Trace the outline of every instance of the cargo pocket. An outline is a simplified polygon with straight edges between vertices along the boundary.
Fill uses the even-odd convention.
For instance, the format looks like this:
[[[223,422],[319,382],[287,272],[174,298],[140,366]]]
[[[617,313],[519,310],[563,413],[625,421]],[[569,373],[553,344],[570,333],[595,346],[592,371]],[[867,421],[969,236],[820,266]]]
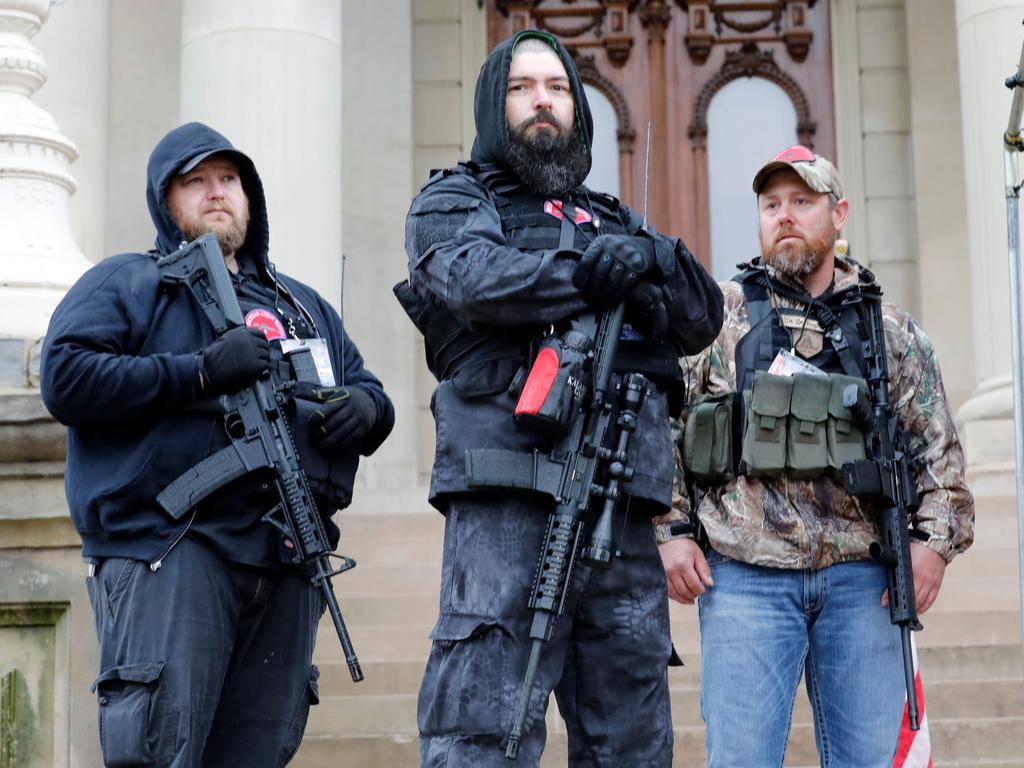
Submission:
[[[100,742],[105,766],[109,768],[123,768],[156,764],[163,758],[152,734],[160,730],[152,727],[153,697],[164,665],[163,661],[123,665],[109,669],[101,673],[92,686],[92,690],[98,693]]]
[[[418,701],[418,723],[421,736],[438,736],[458,734],[463,736],[504,735],[507,728],[506,715],[509,711],[505,693],[510,637],[497,619],[467,614],[442,614],[430,635],[433,642]]]
[[[727,481],[732,478],[732,406],[734,392],[701,396],[689,410],[683,436],[683,466],[688,476],[701,481],[717,483]]]
[[[866,395],[867,385],[864,379],[842,375],[833,375],[829,402],[828,437],[828,454],[829,468],[837,479],[842,479],[842,468],[845,463],[867,458],[863,432],[854,419],[850,410],[843,405],[843,393],[847,386],[854,384]]]
[[[318,680],[320,674],[317,665],[312,665],[309,671],[306,684],[290,723],[286,738],[283,744],[276,765],[280,767],[286,765],[292,758],[297,751],[302,740],[307,723],[310,706],[320,704]]]
[[[758,371],[755,376],[747,407],[742,449],[741,472],[752,476],[780,474],[786,469],[786,443],[787,419],[790,409],[793,380],[789,377],[773,375]]]
[[[787,463],[790,474],[796,478],[812,478],[824,474],[828,463],[827,425],[831,384],[828,377],[808,374],[794,374],[788,430],[788,456]]]

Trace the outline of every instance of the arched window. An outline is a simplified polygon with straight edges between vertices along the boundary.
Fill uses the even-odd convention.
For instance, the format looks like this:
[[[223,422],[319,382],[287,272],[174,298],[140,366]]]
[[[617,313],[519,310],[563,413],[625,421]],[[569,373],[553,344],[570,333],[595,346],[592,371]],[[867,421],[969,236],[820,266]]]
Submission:
[[[797,143],[797,116],[790,97],[777,85],[763,78],[753,77],[733,80],[719,90],[708,107],[707,161],[708,165],[711,263],[713,277],[725,281],[736,274],[735,265],[759,255],[757,209],[751,184],[756,171],[770,158],[783,149]]]
[[[616,135],[618,123],[618,118],[611,102],[601,91],[585,83],[584,88],[591,111],[594,124],[593,151],[593,162],[591,170],[585,182],[587,186],[596,191],[620,197],[619,149]]]

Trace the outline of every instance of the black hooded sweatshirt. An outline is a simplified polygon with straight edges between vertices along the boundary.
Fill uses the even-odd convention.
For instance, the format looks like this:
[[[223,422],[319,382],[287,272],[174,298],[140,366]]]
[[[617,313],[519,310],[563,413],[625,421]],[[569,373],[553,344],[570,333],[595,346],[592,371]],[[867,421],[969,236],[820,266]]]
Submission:
[[[196,352],[214,341],[213,329],[185,290],[168,291],[161,284],[154,257],[177,250],[185,238],[164,202],[168,183],[181,167],[203,154],[228,153],[237,164],[249,202],[251,220],[238,259],[268,285],[275,284],[307,316],[317,335],[326,340],[335,373],[343,371],[346,385],[360,387],[373,398],[379,416],[363,447],[364,455],[374,451],[392,429],[394,411],[378,379],[365,369],[359,351],[344,332],[338,313],[310,287],[275,272],[267,259],[269,234],[263,187],[251,161],[217,132],[199,123],[189,123],[170,132],[154,149],[148,165],[147,201],[157,233],[155,250],[148,253],[128,253],[107,258],[85,273],[55,309],[43,346],[41,366],[41,397],[52,414],[69,428],[65,484],[72,520],[82,538],[84,557],[133,557],[156,565],[184,533],[191,518],[174,522],[157,504],[154,497],[174,479],[206,457],[214,443],[214,430],[222,429],[221,418],[210,408],[189,408],[200,397]]]
[[[477,134],[472,151],[472,162],[433,175],[412,203],[405,230],[411,289],[442,305],[466,328],[486,337],[520,339],[589,309],[571,278],[582,251],[556,247],[518,247],[512,244],[498,204],[499,194],[518,194],[532,209],[543,210],[548,201],[526,193],[508,163],[509,138],[506,111],[509,69],[516,43],[525,36],[537,36],[552,46],[565,66],[574,100],[577,132],[589,148],[591,144],[592,119],[583,86],[571,57],[553,36],[529,29],[501,42],[484,61],[476,86],[475,114]],[[443,510],[446,494],[470,492],[466,479],[466,452],[478,449],[505,449],[527,454],[544,448],[539,437],[513,420],[514,400],[506,396],[504,380],[468,393],[453,376],[440,380],[432,402],[436,425],[437,444],[431,484],[431,500]],[[651,232],[642,236],[654,238],[657,267],[663,277],[670,341],[682,353],[696,353],[714,340],[722,324],[722,292],[681,241]],[[637,470],[625,492],[650,501],[662,510],[670,505],[673,468],[666,394],[658,389],[643,402],[637,439],[630,443],[630,464]],[[642,220],[611,196],[601,195],[605,208],[612,212],[616,229],[601,229],[637,235]],[[598,195],[582,186],[566,195],[574,203],[589,208],[588,201]]]
[[[506,39],[495,48],[482,65],[475,88],[474,114],[477,133],[471,152],[471,160],[481,167],[490,164],[506,167],[510,142],[506,114],[506,102],[508,91],[508,77],[515,45],[524,38],[538,38],[552,47],[562,60],[569,78],[576,111],[575,128],[583,143],[592,151],[593,121],[584,89],[573,60],[554,36],[534,30],[526,30]]]

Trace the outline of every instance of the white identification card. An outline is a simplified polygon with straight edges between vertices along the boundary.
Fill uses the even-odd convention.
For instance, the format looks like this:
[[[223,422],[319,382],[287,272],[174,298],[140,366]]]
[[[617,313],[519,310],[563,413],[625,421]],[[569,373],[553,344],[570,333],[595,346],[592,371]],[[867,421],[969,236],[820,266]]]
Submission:
[[[797,373],[808,374],[818,376],[828,376],[826,372],[799,357],[788,350],[781,349],[768,370],[769,374],[784,376],[791,376]]]
[[[310,339],[284,339],[280,341],[282,352],[286,355],[292,355],[302,350],[309,350],[321,386],[336,387],[336,381],[326,342],[323,338],[312,338]]]

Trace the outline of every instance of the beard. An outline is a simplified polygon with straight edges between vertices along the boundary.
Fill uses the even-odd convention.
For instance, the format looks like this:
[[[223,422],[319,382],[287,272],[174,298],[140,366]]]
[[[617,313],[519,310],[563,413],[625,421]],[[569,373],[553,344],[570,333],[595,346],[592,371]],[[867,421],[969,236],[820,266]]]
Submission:
[[[759,235],[761,247],[762,263],[773,268],[782,274],[800,281],[820,268],[829,253],[833,248],[838,235],[833,229],[823,232],[797,236],[800,240],[783,243],[777,242],[778,238],[795,235],[791,230],[780,231],[774,244],[766,243],[763,233]]]
[[[590,169],[591,161],[590,149],[580,138],[574,127],[563,127],[551,113],[543,111],[516,126],[509,128],[509,147],[507,158],[509,165],[531,192],[542,197],[559,197],[578,187],[585,179]],[[557,126],[557,130],[540,130],[531,136],[527,134],[527,128],[541,120]]]
[[[171,212],[181,229],[186,240],[190,242],[207,233],[212,233],[216,236],[223,255],[227,257],[236,254],[244,243],[247,235],[247,230],[250,219],[248,209],[240,214],[234,211],[229,211],[230,217],[230,222],[207,223],[203,221],[200,215],[195,217],[189,216],[172,207]]]

